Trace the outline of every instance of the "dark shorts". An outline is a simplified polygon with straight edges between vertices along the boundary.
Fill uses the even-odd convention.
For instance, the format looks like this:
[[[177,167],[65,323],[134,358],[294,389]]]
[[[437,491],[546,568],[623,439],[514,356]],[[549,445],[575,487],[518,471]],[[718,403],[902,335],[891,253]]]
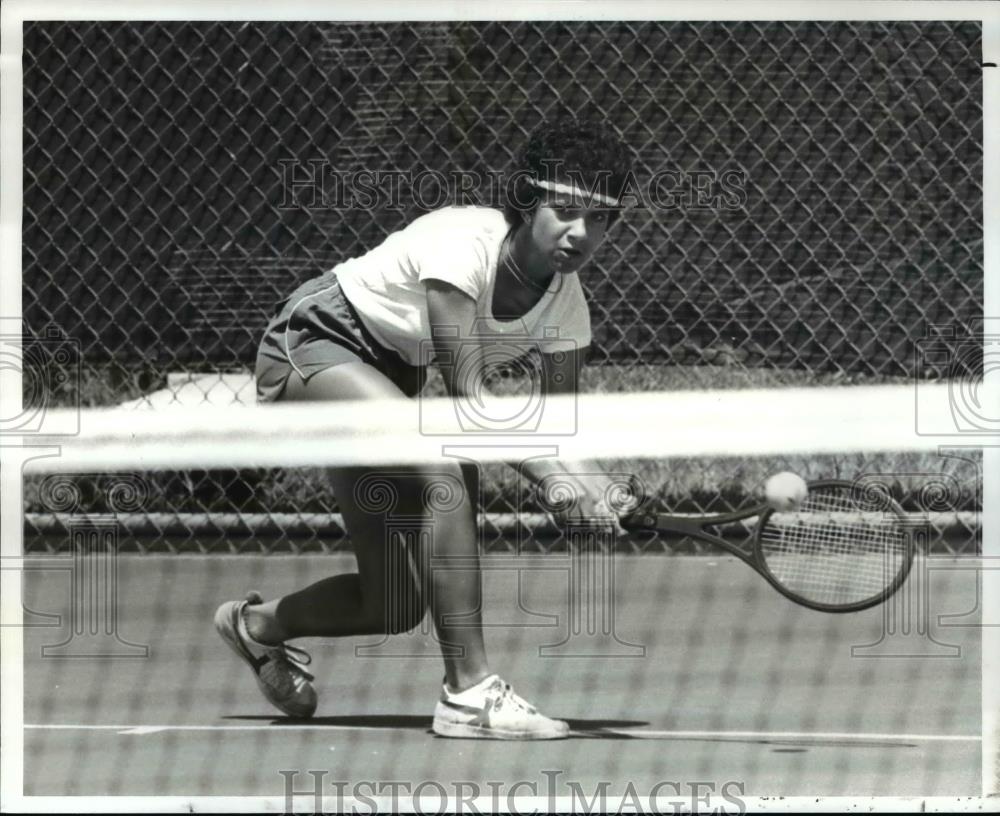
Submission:
[[[408,364],[396,352],[381,345],[366,328],[352,305],[343,294],[332,270],[305,283],[279,304],[278,312],[268,325],[258,351],[255,372],[258,402],[276,401],[282,393],[291,374],[296,371],[306,382],[315,374],[330,367],[349,362],[363,362],[379,370],[408,396],[415,396],[423,386],[426,374],[425,369]]]

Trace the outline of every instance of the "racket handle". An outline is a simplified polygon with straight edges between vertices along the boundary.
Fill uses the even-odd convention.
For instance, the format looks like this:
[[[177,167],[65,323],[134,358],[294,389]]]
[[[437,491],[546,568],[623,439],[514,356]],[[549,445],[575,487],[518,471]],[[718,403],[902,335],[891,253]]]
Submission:
[[[619,522],[623,529],[627,531],[652,530],[656,528],[657,517],[654,513],[634,512],[619,517]]]

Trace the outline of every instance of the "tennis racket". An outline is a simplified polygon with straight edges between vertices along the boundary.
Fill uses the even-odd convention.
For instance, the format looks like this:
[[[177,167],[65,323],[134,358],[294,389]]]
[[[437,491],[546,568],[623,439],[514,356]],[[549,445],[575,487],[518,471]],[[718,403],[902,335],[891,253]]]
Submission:
[[[702,516],[680,516],[638,511],[619,518],[626,531],[650,531],[688,536],[726,549],[760,573],[771,585],[790,600],[814,610],[839,613],[861,610],[881,603],[899,589],[908,576],[914,557],[913,537],[908,532],[905,514],[897,503],[883,491],[867,490],[852,482],[835,480],[809,482],[807,496],[797,509],[783,513],[764,505],[732,513]],[[750,543],[736,544],[709,529],[753,518],[758,517]]]

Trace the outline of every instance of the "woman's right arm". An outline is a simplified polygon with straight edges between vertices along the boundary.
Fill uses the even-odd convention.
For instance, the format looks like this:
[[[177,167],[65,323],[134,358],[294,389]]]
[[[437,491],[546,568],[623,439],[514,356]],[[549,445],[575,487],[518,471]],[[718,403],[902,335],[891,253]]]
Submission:
[[[427,295],[428,314],[435,353],[435,364],[442,373],[448,394],[455,398],[467,398],[480,399],[483,395],[483,368],[481,344],[473,334],[477,315],[476,304],[472,297],[453,285],[439,280],[429,279],[424,282]]]
[[[428,313],[436,356],[435,364],[441,372],[449,395],[456,399],[471,399],[475,401],[471,415],[483,415],[484,404],[491,398],[485,386],[482,347],[474,332],[477,315],[475,300],[452,285],[438,280],[426,280],[425,285],[427,293]],[[536,484],[558,485],[560,490],[575,488],[578,499],[572,503],[572,510],[564,521],[577,517],[584,519],[606,518],[609,523],[615,523],[616,518],[607,507],[602,507],[602,491],[597,488],[599,474],[592,468],[579,468],[553,458],[527,460],[510,464]],[[560,383],[558,378],[550,377],[546,366],[546,383],[550,379]],[[575,377],[565,377],[566,382],[575,382]]]

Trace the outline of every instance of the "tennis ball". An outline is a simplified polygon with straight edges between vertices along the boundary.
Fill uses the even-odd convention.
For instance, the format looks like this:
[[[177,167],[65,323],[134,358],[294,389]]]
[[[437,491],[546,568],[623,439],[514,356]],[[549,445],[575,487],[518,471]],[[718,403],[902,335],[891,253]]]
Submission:
[[[791,472],[780,472],[770,477],[765,484],[765,495],[768,505],[778,511],[788,511],[798,508],[807,495],[807,484],[800,476]]]

